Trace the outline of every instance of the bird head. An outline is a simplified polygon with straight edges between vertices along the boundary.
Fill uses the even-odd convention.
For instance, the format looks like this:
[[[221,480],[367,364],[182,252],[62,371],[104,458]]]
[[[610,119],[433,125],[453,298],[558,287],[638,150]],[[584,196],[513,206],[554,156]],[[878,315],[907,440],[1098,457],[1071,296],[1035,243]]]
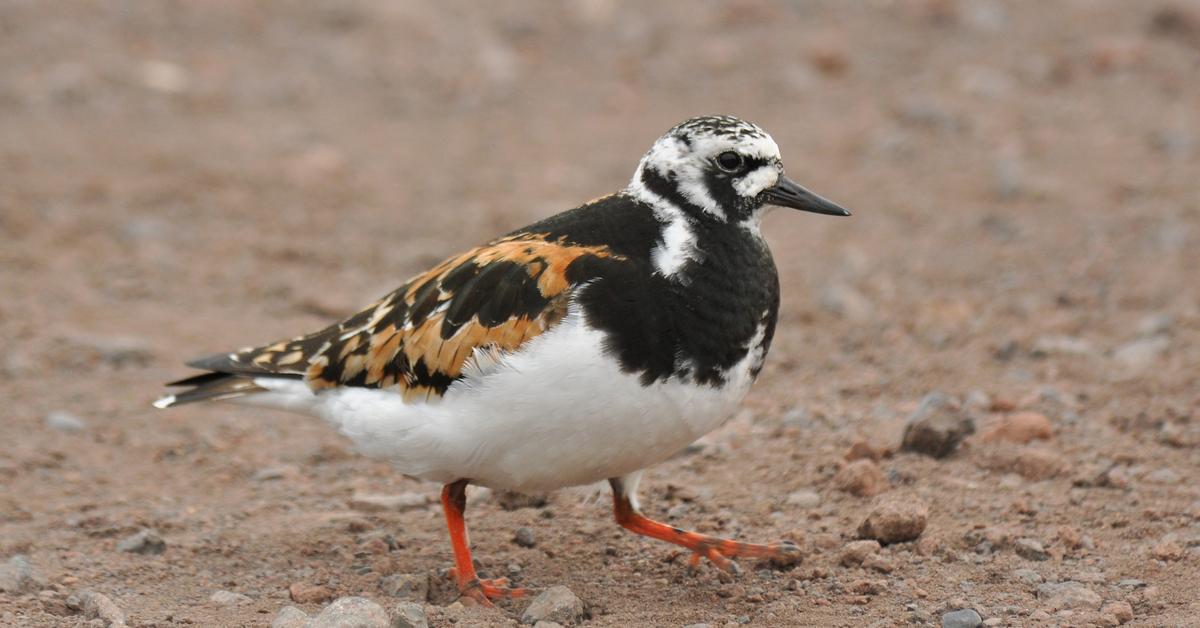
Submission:
[[[728,222],[757,221],[762,207],[772,205],[837,216],[849,216],[849,211],[809,191],[785,176],[779,149],[774,140],[757,125],[732,116],[704,116],[690,119],[674,127],[656,141],[640,162],[629,188],[633,195],[657,208],[664,202],[682,210],[692,218]]]

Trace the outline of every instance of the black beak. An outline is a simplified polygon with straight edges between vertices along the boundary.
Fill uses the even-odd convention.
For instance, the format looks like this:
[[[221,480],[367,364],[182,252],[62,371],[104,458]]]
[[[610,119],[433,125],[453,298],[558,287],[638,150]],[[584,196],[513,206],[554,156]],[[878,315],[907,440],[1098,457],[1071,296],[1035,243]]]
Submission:
[[[767,204],[769,204],[822,214],[837,216],[851,216],[850,212],[844,208],[813,193],[781,174],[776,185],[763,191]]]

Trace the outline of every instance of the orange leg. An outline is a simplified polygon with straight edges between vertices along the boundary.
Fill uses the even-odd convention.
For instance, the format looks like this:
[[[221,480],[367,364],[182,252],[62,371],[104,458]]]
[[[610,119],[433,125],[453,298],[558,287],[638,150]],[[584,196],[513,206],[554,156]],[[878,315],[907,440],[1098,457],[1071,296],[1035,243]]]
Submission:
[[[684,547],[693,552],[688,563],[690,569],[695,569],[703,558],[707,558],[715,565],[724,570],[736,573],[740,568],[729,559],[741,557],[769,559],[787,563],[797,563],[801,556],[799,547],[789,541],[767,544],[752,544],[710,536],[685,530],[647,518],[640,512],[634,492],[640,475],[609,479],[614,495],[614,512],[617,523],[631,532]]]
[[[464,517],[466,501],[465,492],[468,480],[460,480],[443,487],[441,499],[448,527],[455,560],[455,567],[451,572],[462,595],[473,599],[485,606],[492,606],[490,600],[505,597],[524,597],[528,592],[523,588],[510,588],[508,578],[488,579],[478,578],[471,556]]]

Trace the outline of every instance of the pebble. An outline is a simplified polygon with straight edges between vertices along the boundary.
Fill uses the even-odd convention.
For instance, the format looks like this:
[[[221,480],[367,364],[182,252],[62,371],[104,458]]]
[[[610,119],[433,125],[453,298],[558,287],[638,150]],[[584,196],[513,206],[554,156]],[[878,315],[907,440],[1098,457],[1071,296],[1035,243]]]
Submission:
[[[892,497],[876,504],[858,528],[858,533],[862,538],[874,539],[884,544],[912,541],[916,539],[924,532],[928,517],[928,507],[922,502],[911,497],[903,498]]]
[[[1040,561],[1048,560],[1049,556],[1042,543],[1034,539],[1028,538],[1021,538],[1014,542],[1013,547],[1018,556],[1029,560]]]
[[[1037,412],[1020,412],[1004,417],[982,435],[981,439],[985,441],[1003,441],[1021,444],[1026,444],[1034,440],[1050,440],[1054,434],[1052,422],[1044,415]]]
[[[428,573],[419,574],[395,574],[383,577],[379,582],[379,590],[385,595],[405,600],[418,601],[427,601],[431,584]]]
[[[803,490],[790,493],[785,500],[788,505],[795,506],[804,509],[812,509],[818,507],[821,503],[821,497],[817,492],[809,490]]]
[[[314,603],[327,601],[333,598],[333,593],[327,588],[323,586],[297,582],[289,586],[289,596],[295,602],[304,604],[309,603]]]
[[[844,460],[849,462],[861,459],[869,459],[877,463],[888,454],[885,448],[878,448],[865,441],[855,441],[843,456]]]
[[[931,392],[923,399],[915,412],[909,417],[904,431],[901,448],[907,451],[911,451],[938,458],[946,457],[955,450],[965,437],[975,431],[974,420],[964,413],[956,401],[938,392]]]
[[[1096,353],[1095,347],[1087,340],[1072,336],[1056,335],[1038,337],[1034,342],[1031,352],[1032,357],[1043,357],[1059,355],[1064,356],[1090,356]]]
[[[584,604],[571,590],[564,586],[558,585],[550,588],[537,596],[524,611],[521,618],[522,623],[533,624],[543,620],[552,621],[564,624],[576,623],[584,617],[585,611]]]
[[[960,609],[943,614],[941,621],[942,628],[977,628],[983,625],[983,621],[979,613],[972,609]]]
[[[298,472],[298,468],[293,465],[279,465],[277,466],[265,467],[258,470],[253,474],[252,479],[259,482],[282,479],[289,476],[294,475]]]
[[[1131,605],[1125,601],[1111,601],[1104,604],[1101,610],[1101,614],[1115,619],[1118,625],[1127,623],[1134,618],[1134,613]]]
[[[166,548],[166,543],[154,530],[144,529],[136,533],[125,538],[118,543],[117,549],[121,551],[126,552],[147,555],[153,555],[162,554]]]
[[[562,624],[552,621],[542,620],[537,622],[534,626],[534,628],[564,628]],[[703,626],[707,626],[706,624],[700,624]]]
[[[209,598],[210,601],[220,605],[233,606],[252,601],[250,597],[242,594],[225,590],[218,590],[211,594]]]
[[[293,606],[286,606],[278,612],[271,624],[271,628],[307,628],[309,621],[308,615],[298,608]]]
[[[526,494],[502,490],[495,492],[495,497],[498,504],[506,511],[511,511],[526,508],[541,508],[545,506],[549,503],[549,494],[542,493],[538,494]]]
[[[33,589],[39,586],[33,577],[31,563],[26,555],[14,555],[5,563],[0,566],[0,592],[15,593],[28,589]]]
[[[79,432],[83,431],[87,428],[87,424],[84,420],[73,414],[63,411],[52,411],[45,416],[43,422],[46,427],[65,432]]]
[[[844,566],[849,566],[860,565],[870,556],[877,553],[881,550],[881,546],[879,542],[874,540],[860,540],[850,542],[845,545],[839,555],[839,562]]]
[[[1098,609],[1102,602],[1101,596],[1081,583],[1072,581],[1057,583],[1047,583],[1040,585],[1037,589],[1037,597],[1054,611],[1066,609]]]
[[[355,493],[348,503],[350,508],[364,512],[382,512],[386,511],[401,512],[426,507],[430,502],[429,496],[419,493],[408,492],[396,495],[391,495],[360,493]]]
[[[531,528],[522,526],[515,530],[514,541],[519,547],[531,548],[536,545],[536,540],[534,532]]]
[[[1041,583],[1045,580],[1041,575],[1034,571],[1029,569],[1017,569],[1012,572],[1013,578],[1027,585],[1036,585]]]
[[[102,621],[104,625],[111,627],[125,627],[125,619],[124,614],[111,599],[104,595],[90,590],[81,590],[69,596],[66,602],[67,607],[76,610],[82,611],[85,617],[89,619],[97,619]]]
[[[1128,369],[1138,371],[1143,370],[1153,365],[1163,353],[1169,349],[1171,342],[1167,337],[1162,335],[1136,339],[1117,348],[1113,354],[1113,358]]]
[[[391,611],[391,628],[429,628],[429,624],[424,609],[421,604],[410,602],[403,602],[394,606]]]
[[[315,627],[326,628],[389,628],[391,623],[385,610],[374,602],[362,597],[343,597],[336,600],[327,606],[316,616],[311,620],[310,624]]]
[[[1169,540],[1165,540],[1155,545],[1151,551],[1152,556],[1156,559],[1169,562],[1180,560],[1187,556],[1187,548],[1177,542]]]
[[[848,464],[837,473],[833,480],[836,488],[843,491],[859,497],[871,497],[883,492],[889,487],[888,480],[879,467],[869,459],[860,459]]]

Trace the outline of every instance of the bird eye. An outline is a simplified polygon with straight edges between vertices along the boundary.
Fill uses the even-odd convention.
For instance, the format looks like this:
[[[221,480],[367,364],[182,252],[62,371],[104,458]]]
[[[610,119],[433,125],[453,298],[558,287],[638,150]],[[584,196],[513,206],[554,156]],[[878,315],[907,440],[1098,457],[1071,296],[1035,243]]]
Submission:
[[[737,172],[743,165],[744,161],[741,155],[732,151],[729,151],[719,154],[716,160],[718,166],[723,170],[730,172]]]

